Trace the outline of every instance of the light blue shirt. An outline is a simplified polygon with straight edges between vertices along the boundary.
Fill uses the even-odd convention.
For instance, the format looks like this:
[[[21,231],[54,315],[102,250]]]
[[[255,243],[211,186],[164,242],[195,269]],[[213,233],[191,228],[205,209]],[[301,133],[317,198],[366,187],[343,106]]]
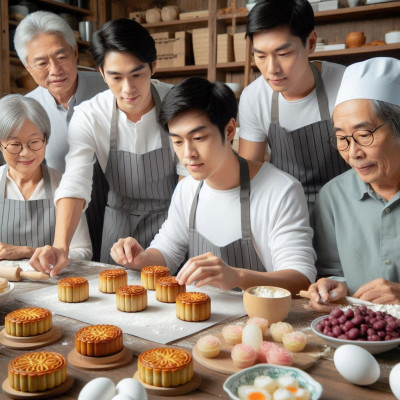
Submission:
[[[355,292],[360,286],[376,278],[381,278],[395,282],[400,283],[400,191],[388,202],[373,191],[370,186],[362,181],[353,169],[335,178],[326,184],[319,193],[311,220],[314,231],[314,245],[317,255],[317,271],[319,276],[344,276],[351,293]]]

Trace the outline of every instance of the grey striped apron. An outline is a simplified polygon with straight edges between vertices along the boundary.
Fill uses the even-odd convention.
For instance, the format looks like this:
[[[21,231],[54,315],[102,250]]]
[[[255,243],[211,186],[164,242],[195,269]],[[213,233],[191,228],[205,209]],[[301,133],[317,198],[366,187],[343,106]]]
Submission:
[[[147,248],[166,218],[171,198],[177,182],[177,175],[175,171],[174,159],[171,153],[170,140],[167,132],[161,128],[161,137],[162,147],[144,154],[137,154],[117,150],[117,125],[118,111],[115,103],[112,116],[110,137],[111,139],[109,156],[105,173],[110,189],[108,195],[108,203],[105,211],[102,241],[101,262],[108,263],[114,263],[110,255],[111,246],[119,239],[129,236],[135,237],[143,248]],[[158,114],[161,101],[157,91],[152,84],[151,89],[156,110]]]
[[[215,245],[201,234],[195,228],[195,221],[199,195],[203,182],[200,182],[193,200],[189,217],[189,258],[210,252],[225,262],[228,266],[258,271],[266,271],[253,245],[251,237],[250,204],[250,182],[249,169],[247,161],[238,156],[240,165],[240,193],[241,215],[241,222],[242,238],[232,242],[225,246],[221,247]]]
[[[41,247],[47,245],[52,245],[54,240],[56,213],[48,170],[44,164],[41,165],[42,170],[46,199],[38,200],[29,200],[25,201],[21,200],[5,199],[6,180],[8,165],[4,170],[0,180],[0,242],[18,246]]]
[[[321,75],[316,67],[310,63],[314,77],[321,121],[308,125],[292,131],[288,131],[279,125],[279,92],[274,92],[272,97],[271,112],[271,123],[268,134],[268,143],[271,150],[271,164],[293,176],[301,182],[308,202],[309,212],[313,207],[318,193],[323,185],[336,176],[344,172],[350,168],[342,158],[337,150],[333,149],[328,142],[329,137],[333,132],[333,127],[329,111],[328,101]]]

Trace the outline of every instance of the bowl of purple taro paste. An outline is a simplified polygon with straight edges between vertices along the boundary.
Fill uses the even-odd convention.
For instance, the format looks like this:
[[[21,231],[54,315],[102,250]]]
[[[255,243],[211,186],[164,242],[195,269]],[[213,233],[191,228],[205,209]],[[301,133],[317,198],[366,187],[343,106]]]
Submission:
[[[400,319],[384,311],[375,311],[363,305],[344,309],[337,307],[333,309],[330,314],[316,318],[311,324],[311,328],[314,333],[328,342],[332,347],[336,348],[344,344],[352,344],[357,345],[367,350],[372,354],[377,354],[385,352],[397,347],[400,343]]]

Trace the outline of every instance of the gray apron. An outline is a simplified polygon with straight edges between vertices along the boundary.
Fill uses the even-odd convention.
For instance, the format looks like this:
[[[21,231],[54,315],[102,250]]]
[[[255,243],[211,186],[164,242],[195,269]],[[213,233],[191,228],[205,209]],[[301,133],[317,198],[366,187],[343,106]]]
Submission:
[[[46,199],[38,200],[21,200],[5,199],[6,181],[8,166],[4,169],[3,174],[0,179],[0,242],[18,246],[27,246],[35,248],[53,244],[55,229],[56,213],[47,165],[41,164]]]
[[[189,258],[210,252],[222,260],[228,265],[233,267],[265,272],[266,271],[260,259],[257,254],[252,242],[251,235],[250,208],[250,181],[248,164],[245,159],[238,157],[240,165],[240,193],[241,215],[241,222],[242,238],[235,241],[225,246],[221,247],[215,245],[197,231],[195,229],[195,223],[196,213],[200,191],[203,184],[203,180],[199,185],[192,203],[189,219]]]
[[[177,175],[175,171],[174,159],[171,153],[170,140],[167,132],[161,128],[161,137],[162,147],[144,154],[137,154],[117,150],[118,110],[115,102],[112,116],[110,138],[110,150],[105,175],[110,188],[108,195],[108,200],[105,212],[101,251],[101,263],[114,263],[110,255],[110,250],[113,244],[121,238],[132,236],[137,240],[143,248],[147,248],[166,218],[172,195],[177,182]],[[158,114],[161,101],[157,91],[152,84],[151,90],[157,114]]]
[[[328,142],[329,136],[333,134],[333,127],[329,111],[328,101],[321,75],[315,66],[310,64],[314,77],[321,121],[308,125],[292,131],[288,131],[279,125],[279,92],[274,92],[272,97],[271,112],[271,123],[268,134],[268,143],[271,150],[271,164],[293,176],[301,182],[307,199],[309,210],[313,208],[317,194],[323,185],[336,176],[344,172],[350,168],[342,158],[337,150],[332,148]]]

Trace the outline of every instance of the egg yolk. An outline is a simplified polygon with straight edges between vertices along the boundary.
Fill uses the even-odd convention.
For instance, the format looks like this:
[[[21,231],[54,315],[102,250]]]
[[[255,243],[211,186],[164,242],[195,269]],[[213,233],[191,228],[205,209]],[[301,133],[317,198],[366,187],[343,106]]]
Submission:
[[[266,398],[264,394],[259,392],[253,392],[248,395],[248,400],[266,400]]]
[[[295,394],[297,393],[298,389],[299,388],[293,387],[287,386],[289,387],[284,388],[287,390]]]

